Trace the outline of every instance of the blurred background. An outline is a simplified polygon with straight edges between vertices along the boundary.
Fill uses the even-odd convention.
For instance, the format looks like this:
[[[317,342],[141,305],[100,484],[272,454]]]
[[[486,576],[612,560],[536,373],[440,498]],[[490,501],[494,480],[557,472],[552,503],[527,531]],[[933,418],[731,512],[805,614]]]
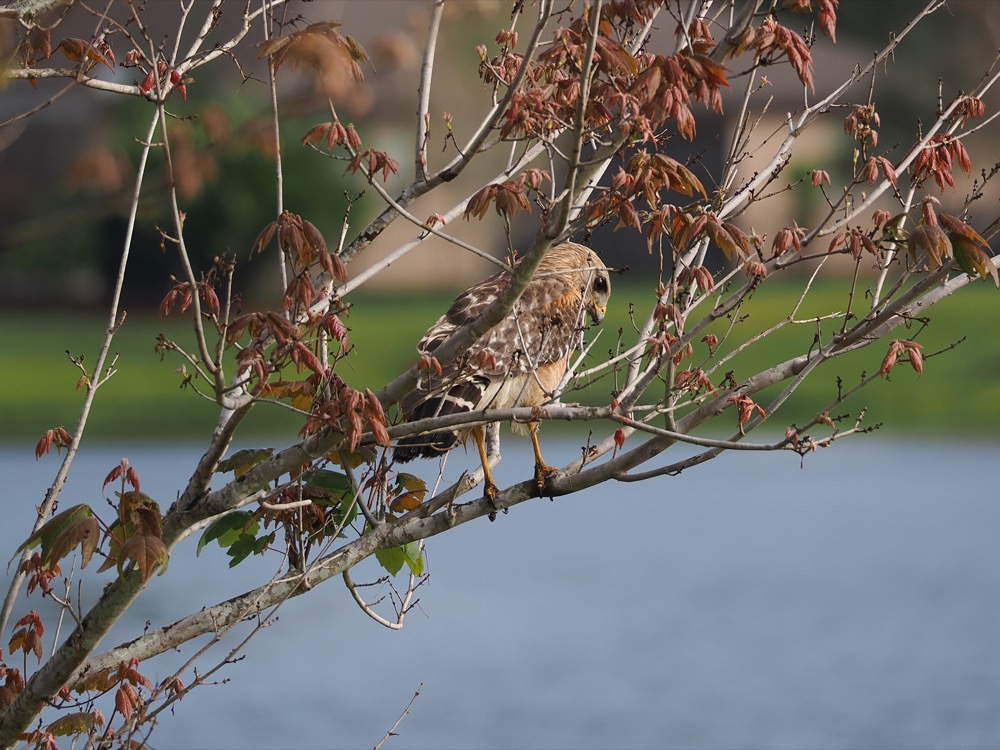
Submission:
[[[73,423],[82,395],[73,389],[80,375],[65,353],[94,357],[105,323],[103,319],[120,256],[138,149],[150,105],[145,101],[72,87],[54,104],[0,129],[0,312],[6,360],[15,366],[11,387],[0,391],[4,438],[34,439],[50,426]],[[361,88],[284,68],[279,78],[285,206],[318,225],[332,244],[338,236],[351,199],[349,222],[355,232],[382,208],[377,195],[335,162],[300,144],[310,127],[330,118],[324,93],[332,92],[342,120],[354,123],[366,144],[396,154],[401,173],[387,184],[390,193],[400,190],[413,175],[412,135],[420,57],[430,6],[415,1],[326,2],[289,6],[310,21],[338,19],[371,55]],[[184,103],[177,100],[172,140],[188,242],[197,273],[207,271],[217,255],[237,260],[236,284],[245,309],[275,308],[280,302],[276,247],[250,261],[252,242],[275,214],[274,155],[268,86],[251,53],[242,69],[223,63],[200,69]],[[155,311],[181,269],[173,250],[162,246],[159,228],[169,226],[162,162],[154,153],[146,183],[122,303],[129,316],[115,343],[121,375],[101,395],[115,406],[97,410],[90,425],[91,438],[152,438],[197,435],[215,420],[214,410],[192,394],[177,393],[179,363],[153,354],[153,342],[160,331],[182,343],[191,340],[182,316],[160,319]],[[892,387],[873,389],[879,408],[873,418],[892,430],[993,434],[1000,414],[1000,352],[991,333],[990,292],[984,282],[937,307],[921,342],[929,354],[966,338],[954,351],[930,361],[922,378],[894,375]],[[358,352],[341,374],[354,386],[385,383],[411,362],[415,343],[460,289],[492,272],[488,262],[433,238],[352,292],[351,340]],[[952,13],[938,13],[898,50],[885,85],[878,76],[874,99],[881,117],[879,149],[895,160],[902,158],[938,105],[938,78],[946,97],[975,84],[997,47],[1000,23],[988,3],[959,2]],[[471,133],[489,97],[476,76],[476,43],[489,42],[510,17],[505,2],[465,0],[447,5],[432,100],[432,166],[453,156],[445,147],[444,112],[450,112],[459,143]],[[913,8],[911,2],[887,2],[840,14],[836,46],[824,37],[815,48],[817,92],[829,91],[854,66],[865,62]],[[606,330],[631,330],[630,311],[650,305],[661,263],[639,235],[608,226],[585,238],[620,269]],[[807,132],[784,176],[792,183],[825,168],[836,186],[848,178],[852,140],[843,135],[841,108]],[[795,219],[804,226],[821,216],[825,206],[815,189],[784,192],[741,215],[737,223],[768,238]],[[724,115],[701,118],[695,142],[674,139],[675,157],[688,162],[707,186],[713,186],[733,125],[735,102]],[[783,65],[769,70],[768,105],[759,138],[781,131],[785,113],[801,107],[800,94]],[[38,106],[65,84],[43,78],[34,90],[26,81],[7,81],[0,92],[0,123]],[[485,221],[453,221],[448,231],[500,256],[508,247],[500,222],[491,212]],[[798,280],[754,300],[755,330],[790,313]],[[477,169],[413,208],[418,217],[441,211],[482,184]],[[413,234],[399,221],[348,268],[354,278]],[[806,305],[818,314],[847,306],[846,286],[825,276]],[[790,340],[778,337],[737,362],[737,377],[789,350]],[[835,365],[846,382],[878,366],[884,352],[873,350]],[[988,168],[999,148],[987,128],[966,141],[974,162]],[[829,400],[833,375],[807,384],[787,411]],[[956,172],[957,188],[941,196],[943,210],[958,211],[979,173]],[[980,230],[997,215],[998,195],[990,189],[973,207],[970,224]],[[177,7],[155,2],[143,11],[168,30],[176,25]],[[89,34],[90,16],[68,15],[57,34]],[[533,218],[514,226],[512,245],[522,248],[535,231]],[[130,82],[137,73],[120,67],[103,77]],[[269,435],[276,426],[270,418],[249,428]],[[239,19],[223,15],[219,33],[224,35]],[[874,269],[862,267],[862,289],[872,282]],[[655,34],[672,35],[673,22],[664,22]],[[606,401],[607,387],[583,399]],[[962,56],[941,39],[961,40]],[[855,91],[857,101],[867,100],[867,82]],[[798,340],[811,340],[813,331],[800,330]]]
[[[929,356],[923,374],[898,370],[845,405],[883,428],[813,456],[741,454],[723,456],[706,469],[638,485],[604,487],[558,501],[525,503],[491,525],[483,521],[427,542],[431,580],[402,633],[387,632],[366,618],[337,584],[287,605],[278,622],[254,639],[247,659],[223,671],[230,684],[204,688],[180,704],[153,736],[159,746],[302,747],[374,745],[390,727],[421,683],[423,691],[389,747],[957,747],[995,747],[1000,741],[1000,577],[994,461],[1000,442],[1000,345],[995,324],[1000,297],[991,284],[976,283],[931,311],[932,324],[919,338]],[[31,117],[0,127],[0,357],[7,378],[0,392],[0,469],[8,514],[2,549],[19,545],[57,466],[57,454],[34,461],[34,444],[47,428],[75,425],[83,395],[68,353],[92,362],[106,327],[106,309],[120,255],[147,103],[75,88]],[[123,455],[138,468],[146,492],[166,506],[174,499],[217,417],[215,406],[180,388],[179,364],[152,351],[158,333],[190,342],[190,320],[156,313],[180,266],[157,232],[169,222],[164,191],[145,191],[123,303],[129,317],[115,339],[118,374],[101,390],[63,502],[101,504],[101,480]],[[251,243],[276,210],[269,90],[259,68],[214,65],[189,84],[187,103],[175,102],[174,147],[189,244],[199,271],[220,255],[234,256],[245,310],[278,306],[276,249],[249,260]],[[310,20],[338,19],[372,56],[364,88],[332,89],[341,119],[355,123],[366,143],[396,155],[401,174],[387,183],[391,194],[410,180],[417,79],[430,4],[411,0],[323,1],[291,6]],[[493,271],[483,260],[432,240],[351,294],[350,341],[357,349],[340,373],[353,387],[379,387],[413,362],[416,342],[461,288]],[[946,99],[974,85],[1000,48],[1000,15],[991,3],[956,0],[917,31],[897,52],[886,83],[877,77],[874,101],[882,118],[879,148],[897,162],[936,114],[939,78]],[[356,231],[382,207],[373,192],[300,142],[308,128],[331,118],[315,79],[287,69],[279,80],[286,207],[317,224],[332,243],[352,200],[349,222]],[[431,157],[444,163],[443,112],[451,112],[459,142],[470,134],[489,95],[478,80],[476,47],[509,23],[509,4],[485,0],[448,3],[433,95]],[[190,539],[173,555],[168,576],[154,580],[120,639],[243,591],[267,573],[271,560],[254,558],[233,571],[212,547],[197,559]],[[865,64],[914,9],[910,0],[841,7],[837,46],[822,37],[815,47],[817,95],[834,87],[855,64]],[[631,328],[631,308],[650,305],[660,264],[641,238],[607,228],[588,239],[624,272],[616,286],[600,349]],[[839,386],[879,367],[884,347],[839,359],[808,380],[769,428],[777,435],[831,401]],[[784,174],[789,182],[826,168],[835,186],[847,180],[852,145],[837,108],[811,134]],[[734,101],[723,116],[700,119],[698,137],[675,152],[710,187],[733,129]],[[741,217],[738,224],[770,236],[794,218],[804,227],[824,211],[814,192],[798,190]],[[794,325],[733,361],[737,378],[808,347],[815,329]],[[262,409],[247,423],[240,448],[294,441],[300,422],[279,409]],[[41,104],[63,84],[0,81],[0,123]],[[755,331],[789,315],[801,287],[795,279],[756,296],[748,310]],[[543,446],[553,462],[567,463],[588,439],[576,426],[545,425]],[[448,230],[502,256],[508,242],[493,215],[483,222],[453,221]],[[802,102],[782,68],[773,69],[768,134]],[[819,314],[847,305],[845,284],[834,276],[816,285],[800,315]],[[517,482],[531,473],[531,454],[518,438],[506,437],[498,481]],[[354,277],[412,234],[400,225],[348,267]],[[1000,147],[988,129],[965,141],[975,164],[990,170]],[[465,195],[479,171],[413,211],[422,217]],[[969,223],[979,231],[998,214],[998,196],[989,192],[973,208]],[[979,171],[941,197],[944,210],[957,213]],[[175,24],[174,3],[147,3],[147,23]],[[88,37],[94,19],[69,17],[59,33]],[[476,459],[457,450],[444,471],[453,480]],[[513,244],[527,243],[535,227],[528,220],[514,231]],[[154,157],[146,185],[164,181],[162,164]],[[606,403],[607,384],[580,397]],[[119,68],[102,76],[130,82],[134,72]],[[432,479],[437,463],[416,468]],[[239,19],[224,16],[220,34]]]

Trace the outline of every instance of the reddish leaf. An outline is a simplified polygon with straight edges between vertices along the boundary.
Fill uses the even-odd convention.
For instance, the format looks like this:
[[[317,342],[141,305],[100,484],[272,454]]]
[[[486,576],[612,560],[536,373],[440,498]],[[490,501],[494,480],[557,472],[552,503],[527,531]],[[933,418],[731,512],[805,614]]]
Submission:
[[[370,389],[366,389],[364,400],[364,408],[366,416],[377,444],[384,447],[390,447],[390,439],[387,430],[387,424],[385,415],[381,404],[374,394]]]
[[[27,591],[29,595],[37,588],[46,594],[51,593],[51,580],[60,574],[61,570],[58,564],[54,565],[50,568],[45,568],[41,561],[41,556],[39,552],[35,552],[30,556],[24,559],[19,567],[19,571],[28,577]]]
[[[158,504],[149,497],[138,491],[130,491],[121,494],[118,509],[119,520],[111,527],[107,558],[101,569],[101,571],[117,565],[120,575],[126,561],[133,561],[145,581],[149,579],[156,565],[165,566],[168,560],[168,553],[163,541]]]
[[[874,157],[869,157],[866,161],[862,170],[861,179],[868,184],[874,184],[878,178],[878,165]]]
[[[183,682],[176,676],[171,676],[164,681],[161,686],[171,697],[175,697],[179,700],[182,699],[185,693],[185,687]]]
[[[836,44],[836,10],[839,4],[839,0],[818,0],[818,22],[822,32],[828,36]]]
[[[625,432],[623,428],[617,428],[614,434],[614,442],[616,447],[616,451],[624,446],[626,439]]]
[[[988,250],[990,249],[989,243],[962,220],[952,215],[941,212],[938,216],[941,226],[950,233],[955,238],[956,236],[979,245]]]
[[[468,220],[471,216],[480,219],[484,218],[489,207],[490,202],[494,199],[497,191],[497,186],[491,184],[482,188],[473,195],[468,202],[464,214],[464,218]]]
[[[149,94],[154,87],[156,79],[154,71],[150,70],[144,78],[140,85],[140,90],[145,94]]]
[[[327,251],[327,247],[324,236],[317,227],[307,220],[303,219],[302,222],[303,231],[306,238],[312,244],[315,249],[322,251]]]
[[[19,619],[14,626],[17,630],[13,634],[9,643],[10,652],[23,651],[25,655],[33,653],[38,661],[41,662],[42,654],[42,645],[41,638],[44,633],[44,626],[37,611],[31,610],[28,614]]]
[[[889,348],[880,368],[880,377],[887,377],[897,362],[900,354],[906,353],[913,368],[920,375],[923,369],[923,357],[921,351],[922,346],[915,342],[908,340],[895,339],[890,342]]]
[[[76,38],[66,38],[59,43],[58,48],[66,57],[74,62],[80,63],[85,60],[89,63],[101,63],[106,65],[109,69],[114,70],[112,63],[100,52],[96,46],[85,40]]]
[[[887,180],[892,184],[893,188],[898,188],[898,177],[895,168],[887,158],[881,156],[877,158],[880,169]]]
[[[261,253],[270,243],[273,238],[275,233],[278,229],[278,225],[276,221],[272,221],[262,230],[256,239],[251,248],[250,256]]]
[[[128,662],[122,661],[118,667],[118,679],[129,683],[135,686],[141,686],[152,690],[152,684],[150,680],[140,673],[137,669],[139,662],[139,658],[133,657]]]
[[[139,695],[133,686],[128,683],[124,683],[119,686],[115,696],[115,708],[117,712],[121,714],[126,721],[130,720],[140,701]]]
[[[324,123],[318,124],[309,129],[301,141],[301,145],[309,145],[324,139],[333,126],[331,122],[326,122]]]
[[[767,416],[763,409],[754,402],[750,397],[745,394],[737,394],[737,395],[729,397],[729,401],[736,405],[738,413],[738,426],[742,434],[743,427],[751,420],[755,410],[765,421]]]
[[[941,266],[944,258],[952,257],[952,244],[948,237],[940,227],[928,224],[922,224],[914,229],[907,238],[908,251],[915,262],[921,255],[926,255],[928,266],[931,271]]]
[[[985,104],[981,99],[967,95],[960,103],[955,113],[962,115],[961,127],[964,127],[969,119],[983,117],[985,114],[986,108]]]
[[[714,243],[722,250],[728,260],[732,260],[749,255],[749,244],[745,235],[738,239],[734,237],[731,230],[735,228],[731,225],[723,225],[713,216],[705,225],[706,232]]]
[[[69,446],[72,442],[72,437],[64,427],[60,426],[46,431],[36,445],[35,452],[36,460],[40,459],[42,455],[47,454],[53,445],[57,448],[57,452],[61,454],[61,449]]]
[[[345,129],[338,121],[337,125],[343,133],[343,140],[356,152],[362,150],[362,141],[353,124],[348,124]]]
[[[425,226],[429,228],[434,226],[438,224],[444,225],[447,223],[444,217],[440,214],[435,212],[431,214],[425,222]]]
[[[803,230],[796,225],[792,227],[785,227],[777,232],[772,243],[772,249],[775,256],[779,256],[793,248],[798,252],[801,252],[801,244],[800,237]]]
[[[81,551],[81,566],[86,567],[96,549],[100,534],[99,526],[91,508],[83,503],[66,509],[53,516],[33,534],[18,548],[18,552],[40,545],[41,563],[44,568],[51,569],[74,548],[79,544]]]
[[[817,187],[821,186],[824,181],[826,184],[831,185],[829,174],[823,170],[813,170],[811,173],[811,182],[812,186]]]
[[[221,303],[213,287],[207,282],[200,282],[198,286],[203,311],[217,317],[221,311]]]
[[[802,37],[795,32],[780,25],[769,15],[762,23],[751,46],[759,51],[762,56],[776,56],[780,52],[786,56],[802,83],[810,89],[814,91],[813,74],[813,65],[811,52]]]
[[[401,512],[414,510],[420,506],[422,502],[422,495],[412,492],[408,492],[394,498],[390,503],[389,507],[392,512]]]
[[[136,534],[125,541],[121,548],[121,555],[123,560],[130,560],[134,562],[144,581],[148,580],[156,567],[164,565],[168,559],[168,553],[162,538],[148,534]]]
[[[886,378],[896,364],[899,354],[903,348],[900,340],[893,340],[890,345],[884,358],[881,364],[879,372],[881,377]]]
[[[348,70],[355,83],[363,83],[363,75],[357,62],[368,61],[368,55],[352,37],[342,35],[336,30],[340,23],[336,21],[322,21],[282,37],[275,37],[258,44],[258,58],[269,57],[276,73],[286,63],[293,67],[307,67],[316,71],[323,83],[333,83],[329,79]]]
[[[332,254],[323,249],[320,253],[320,262],[329,277],[342,283],[347,281],[348,276],[346,267],[338,255]]]
[[[125,482],[129,484],[136,490],[140,490],[139,480],[138,476],[134,469],[130,464],[127,458],[123,457],[117,466],[109,472],[102,485],[102,493],[108,484],[124,476]]]

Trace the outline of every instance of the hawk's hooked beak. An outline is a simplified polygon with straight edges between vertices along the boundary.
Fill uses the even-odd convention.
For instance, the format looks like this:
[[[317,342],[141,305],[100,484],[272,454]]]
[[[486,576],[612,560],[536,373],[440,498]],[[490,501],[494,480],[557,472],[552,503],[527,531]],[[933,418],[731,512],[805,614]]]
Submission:
[[[606,313],[606,306],[601,306],[599,307],[595,306],[588,310],[593,324],[596,325],[600,324],[604,318]]]

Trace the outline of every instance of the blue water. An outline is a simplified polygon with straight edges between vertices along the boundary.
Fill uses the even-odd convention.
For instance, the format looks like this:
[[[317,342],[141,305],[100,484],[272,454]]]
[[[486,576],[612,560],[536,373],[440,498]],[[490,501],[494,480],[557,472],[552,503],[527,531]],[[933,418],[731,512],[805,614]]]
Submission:
[[[429,581],[400,633],[386,630],[361,613],[337,579],[284,606],[278,622],[257,635],[241,660],[216,675],[230,683],[202,688],[183,700],[152,735],[153,747],[305,748],[374,746],[422,684],[420,696],[386,748],[786,747],[790,748],[997,747],[1000,742],[1000,497],[996,489],[997,445],[886,442],[877,436],[842,442],[799,463],[793,454],[733,453],[681,476],[639,485],[608,485],[574,497],[529,502],[490,524],[484,518],[428,541]],[[280,563],[264,558],[231,571],[217,551],[195,557],[193,539],[176,551],[165,576],[155,578],[113,643],[139,632],[147,618],[156,627],[246,589]],[[62,503],[99,503],[102,478],[124,453],[138,468],[145,492],[168,505],[198,453],[194,447],[104,447],[83,455]],[[13,551],[48,481],[55,459],[34,463],[29,450],[2,449],[0,468],[7,480],[2,548]],[[499,480],[523,479],[530,471],[530,454],[506,446]],[[169,664],[155,661],[142,665],[151,678],[165,677]],[[546,456],[567,461],[576,449],[568,444]],[[472,458],[456,454],[450,469],[456,474]],[[356,580],[374,579],[379,571],[363,565]]]

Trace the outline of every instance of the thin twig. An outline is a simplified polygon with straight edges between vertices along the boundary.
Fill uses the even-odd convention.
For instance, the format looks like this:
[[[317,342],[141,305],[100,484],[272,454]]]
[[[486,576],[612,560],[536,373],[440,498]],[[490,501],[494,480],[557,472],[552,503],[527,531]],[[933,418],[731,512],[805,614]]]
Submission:
[[[421,693],[423,685],[421,682],[417,689],[402,713],[390,729],[380,741],[374,746],[373,750],[380,750],[385,742],[391,737],[398,736],[397,729],[404,718],[410,714],[412,706]]]

